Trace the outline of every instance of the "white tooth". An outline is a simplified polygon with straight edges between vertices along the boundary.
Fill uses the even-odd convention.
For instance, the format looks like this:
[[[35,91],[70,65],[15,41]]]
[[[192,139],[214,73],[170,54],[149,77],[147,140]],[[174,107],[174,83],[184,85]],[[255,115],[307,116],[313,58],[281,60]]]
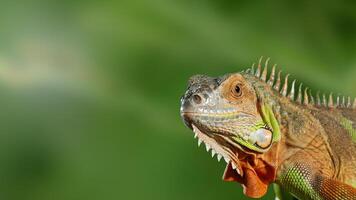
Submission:
[[[216,153],[213,149],[211,152],[212,157],[214,157],[214,156]]]
[[[199,137],[198,139],[198,146],[200,146],[202,142],[202,141]]]
[[[225,162],[228,164],[230,161],[230,159],[226,157],[224,157]]]
[[[218,161],[220,162],[220,161],[222,157],[219,153],[217,156]]]
[[[234,163],[230,163],[232,164],[232,168],[235,169],[236,169],[236,167]]]
[[[240,172],[238,168],[235,169],[238,174],[240,174]]]
[[[210,149],[210,147],[207,143],[206,145],[206,150],[209,151]]]
[[[194,138],[197,138],[198,134],[198,133],[195,132]]]

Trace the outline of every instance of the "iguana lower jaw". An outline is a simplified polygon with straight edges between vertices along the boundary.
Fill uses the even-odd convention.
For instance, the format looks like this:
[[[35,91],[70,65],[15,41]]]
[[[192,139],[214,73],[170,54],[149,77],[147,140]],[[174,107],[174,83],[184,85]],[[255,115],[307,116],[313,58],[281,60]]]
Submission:
[[[208,152],[211,150],[212,157],[217,156],[218,162],[223,158],[227,164],[225,171],[222,177],[224,181],[231,182],[237,182],[242,184],[244,190],[244,194],[249,197],[254,198],[259,198],[265,195],[267,191],[269,183],[273,182],[275,177],[275,168],[272,167],[264,162],[263,159],[257,158],[255,153],[243,149],[243,147],[234,145],[230,143],[228,138],[222,135],[207,134],[202,132],[199,128],[193,124],[190,124],[195,134],[194,137],[198,139],[198,145],[204,143]]]

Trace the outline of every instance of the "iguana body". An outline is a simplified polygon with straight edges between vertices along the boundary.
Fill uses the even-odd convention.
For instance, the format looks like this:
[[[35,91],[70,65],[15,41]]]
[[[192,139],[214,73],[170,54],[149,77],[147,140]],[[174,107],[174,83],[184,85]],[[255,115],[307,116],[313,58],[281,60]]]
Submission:
[[[256,73],[252,68],[243,73],[230,74],[215,78],[200,75],[192,77],[187,91],[182,98],[181,115],[187,125],[193,129],[200,142],[202,141],[207,145],[207,150],[212,149],[212,154],[218,153],[218,158],[224,157],[228,164],[223,177],[225,181],[236,181],[241,183],[247,196],[255,198],[263,196],[266,192],[269,184],[276,183],[284,190],[292,194],[299,199],[338,199],[342,200],[356,199],[356,103],[356,99],[352,103],[350,98],[341,98],[333,99],[331,94],[328,99],[324,96],[320,101],[319,95],[314,99],[307,89],[302,91],[301,85],[298,92],[295,91],[295,80],[288,88],[288,74],[282,87],[280,73],[276,76],[274,67],[267,81],[267,72],[268,60],[262,72],[260,60]]]

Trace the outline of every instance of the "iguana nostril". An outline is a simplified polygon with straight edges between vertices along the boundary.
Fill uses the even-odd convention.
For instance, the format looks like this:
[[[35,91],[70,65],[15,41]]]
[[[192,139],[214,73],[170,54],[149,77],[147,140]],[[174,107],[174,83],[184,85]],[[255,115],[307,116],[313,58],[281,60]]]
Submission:
[[[200,95],[196,94],[192,96],[192,98],[195,104],[201,104],[203,101],[202,97]]]

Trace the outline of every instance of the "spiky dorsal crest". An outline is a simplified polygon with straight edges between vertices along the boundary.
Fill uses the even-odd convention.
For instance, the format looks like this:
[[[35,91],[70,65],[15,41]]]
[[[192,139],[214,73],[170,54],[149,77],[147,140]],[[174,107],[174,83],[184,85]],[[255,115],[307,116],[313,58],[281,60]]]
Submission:
[[[272,68],[269,79],[267,80],[268,71],[268,67],[270,58],[266,59],[263,69],[262,68],[263,55],[259,60],[256,71],[255,70],[255,63],[245,72],[252,74],[258,78],[262,81],[267,83],[272,88],[283,96],[289,98],[290,100],[300,104],[309,105],[314,105],[319,107],[336,108],[343,108],[356,109],[356,97],[352,103],[351,97],[347,97],[338,95],[336,98],[336,103],[334,103],[333,93],[330,93],[328,99],[324,93],[321,99],[319,90],[316,94],[316,98],[314,98],[310,89],[306,87],[303,92],[303,85],[304,84],[300,83],[296,96],[296,88],[295,90],[297,80],[293,81],[290,88],[288,81],[290,74],[285,75],[283,85],[281,89],[282,70],[278,70],[277,77],[276,79],[276,63]]]

